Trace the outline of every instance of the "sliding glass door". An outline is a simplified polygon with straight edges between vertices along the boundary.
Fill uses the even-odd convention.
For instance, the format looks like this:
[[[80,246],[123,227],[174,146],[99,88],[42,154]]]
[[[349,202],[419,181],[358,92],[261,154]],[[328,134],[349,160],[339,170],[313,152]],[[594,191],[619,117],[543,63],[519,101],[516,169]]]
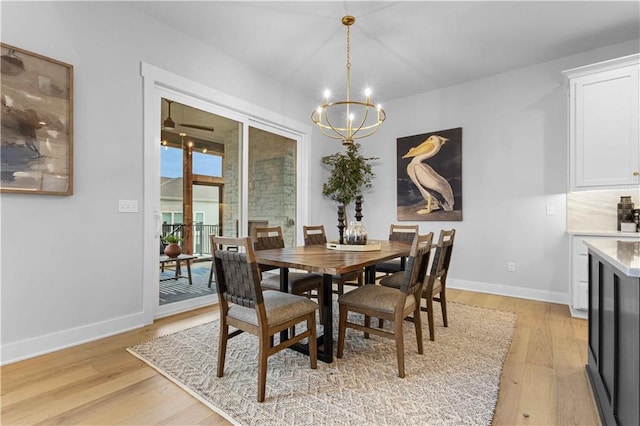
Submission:
[[[248,219],[248,231],[250,235],[253,227],[258,226],[278,226],[282,227],[285,243],[288,247],[296,244],[296,169],[297,147],[296,140],[268,131],[253,127],[249,127],[248,136]]]

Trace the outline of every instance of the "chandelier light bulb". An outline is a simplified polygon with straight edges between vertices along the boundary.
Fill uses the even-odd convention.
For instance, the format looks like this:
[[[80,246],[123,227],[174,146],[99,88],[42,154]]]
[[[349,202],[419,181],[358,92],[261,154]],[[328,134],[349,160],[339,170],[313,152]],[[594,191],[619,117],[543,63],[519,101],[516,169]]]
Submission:
[[[372,92],[370,88],[366,88],[365,91],[365,96],[369,97],[370,95],[371,97]]]
[[[326,101],[327,99],[328,101],[328,97],[329,98],[331,93],[329,93],[331,92],[327,89],[326,88],[323,94],[323,95]]]

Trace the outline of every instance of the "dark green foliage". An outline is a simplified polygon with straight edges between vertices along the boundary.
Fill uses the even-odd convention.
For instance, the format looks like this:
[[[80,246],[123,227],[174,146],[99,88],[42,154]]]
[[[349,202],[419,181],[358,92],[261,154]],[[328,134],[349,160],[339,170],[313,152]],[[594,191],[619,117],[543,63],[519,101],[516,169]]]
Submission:
[[[372,166],[371,161],[377,160],[379,157],[364,157],[359,154],[360,144],[354,143],[347,146],[346,152],[341,152],[328,156],[326,156],[321,159],[323,166],[329,169],[330,173],[328,181],[323,184],[322,194],[345,206],[354,201],[357,195],[361,195],[363,190],[371,188],[371,179],[375,176],[372,170]]]

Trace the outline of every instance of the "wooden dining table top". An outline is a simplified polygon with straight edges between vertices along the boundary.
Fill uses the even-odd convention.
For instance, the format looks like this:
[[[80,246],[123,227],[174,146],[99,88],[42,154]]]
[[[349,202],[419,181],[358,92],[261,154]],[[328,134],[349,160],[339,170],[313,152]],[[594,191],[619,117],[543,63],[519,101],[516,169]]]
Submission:
[[[330,249],[322,244],[261,250],[255,252],[256,263],[284,268],[304,269],[310,272],[337,275],[359,270],[365,267],[369,267],[381,262],[403,256],[408,256],[410,251],[410,244],[404,242],[381,240],[381,250],[363,251],[347,251]]]

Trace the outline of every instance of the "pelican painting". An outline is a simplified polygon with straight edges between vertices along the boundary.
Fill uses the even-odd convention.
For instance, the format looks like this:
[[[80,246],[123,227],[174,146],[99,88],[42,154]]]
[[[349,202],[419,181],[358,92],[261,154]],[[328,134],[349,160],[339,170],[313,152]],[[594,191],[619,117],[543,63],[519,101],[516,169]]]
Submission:
[[[426,202],[426,207],[418,210],[417,213],[421,215],[428,214],[435,210],[453,211],[453,207],[455,202],[452,188],[448,181],[434,170],[431,166],[427,165],[424,161],[437,155],[441,148],[449,139],[436,135],[431,135],[419,145],[411,148],[402,158],[413,158],[407,167],[407,173],[412,182],[413,182]]]

